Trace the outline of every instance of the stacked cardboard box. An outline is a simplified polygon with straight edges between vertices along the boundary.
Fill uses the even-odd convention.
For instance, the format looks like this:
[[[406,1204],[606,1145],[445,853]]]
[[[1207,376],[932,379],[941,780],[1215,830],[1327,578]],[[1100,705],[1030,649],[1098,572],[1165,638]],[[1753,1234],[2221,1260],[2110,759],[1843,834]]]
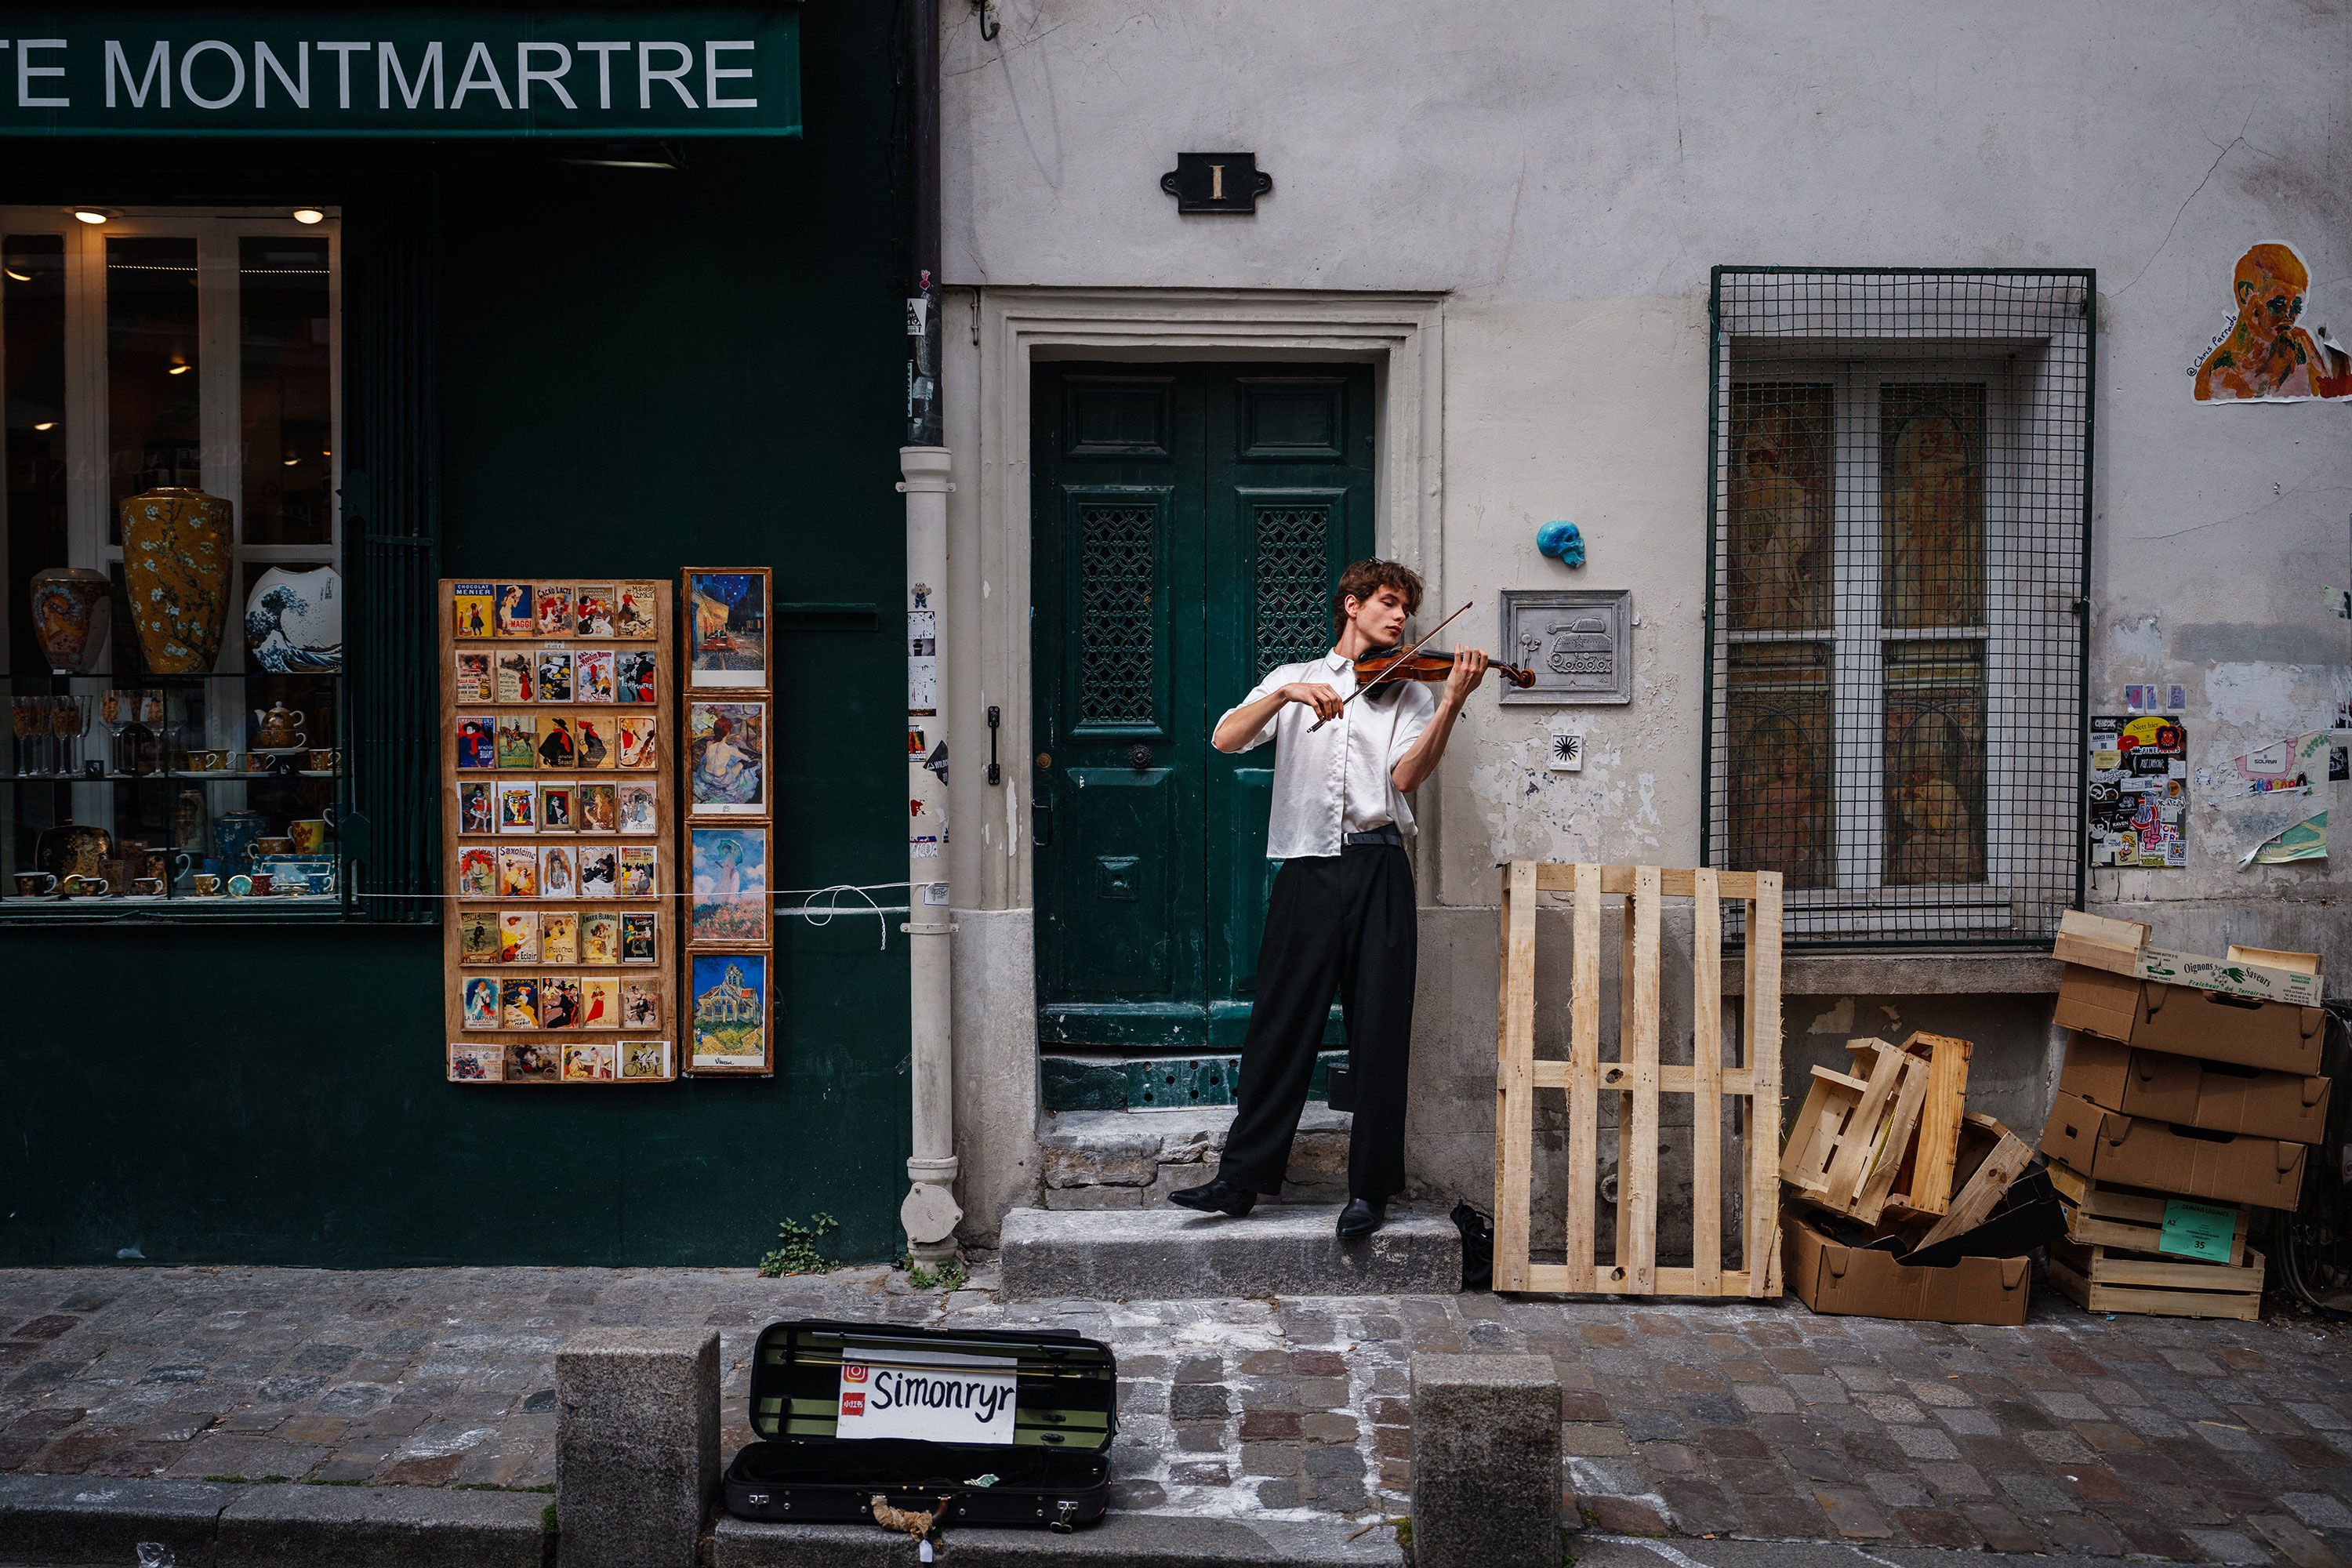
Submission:
[[[2068,1215],[2068,1239],[2051,1246],[2051,1282],[2091,1310],[2251,1319],[2259,1316],[2263,1256],[2245,1244],[2251,1207],[2294,1208],[2309,1149],[2324,1136],[2330,1081],[2319,1073],[2323,1030],[2317,955],[2233,948],[2224,960],[2203,959],[2151,949],[2146,925],[2070,912],[2063,920],[2055,953],[2066,963],[2055,1019],[2072,1032],[2058,1095],[2040,1143]]]

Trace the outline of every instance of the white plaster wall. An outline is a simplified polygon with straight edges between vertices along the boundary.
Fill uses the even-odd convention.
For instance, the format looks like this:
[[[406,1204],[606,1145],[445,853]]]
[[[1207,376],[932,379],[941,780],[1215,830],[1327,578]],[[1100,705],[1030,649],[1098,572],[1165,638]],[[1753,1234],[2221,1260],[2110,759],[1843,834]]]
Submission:
[[[1490,637],[1497,589],[1557,582],[1634,589],[1637,699],[1628,710],[1472,709],[1437,784],[1435,852],[1421,866],[1424,900],[1465,909],[1463,925],[1424,926],[1446,981],[1423,1006],[1482,1015],[1429,1047],[1431,1079],[1468,1120],[1456,1128],[1417,1094],[1416,1127],[1451,1147],[1444,1179],[1472,1178],[1492,1093],[1455,1094],[1488,1069],[1493,986],[1472,962],[1491,942],[1495,861],[1515,854],[1691,863],[1696,858],[1705,529],[1706,299],[1714,264],[2094,267],[2099,279],[2092,703],[2113,711],[2126,680],[2184,684],[2195,766],[2223,775],[2250,746],[2325,722],[2352,689],[2351,627],[2327,615],[2319,588],[2352,581],[2352,406],[2198,407],[2185,374],[2224,321],[2234,259],[2255,240],[2289,240],[2313,268],[2311,324],[2351,342],[2352,5],[1911,0],[1604,5],[1594,0],[1000,0],[993,44],[953,6],[945,40],[947,280],[952,285],[1444,290],[1443,553],[1448,601],[1475,598],[1474,636]],[[2226,803],[2195,784],[2189,871],[2095,873],[2092,900],[2150,919],[2177,945],[2341,946],[2347,920],[2327,863],[2240,872],[2237,856],[2302,810]],[[958,902],[1010,904],[1026,806],[957,770]],[[977,477],[1006,456],[979,447],[968,294],[948,308],[950,438],[962,487],[951,510],[960,565],[1002,560],[976,528]],[[1254,218],[1179,218],[1157,182],[1180,150],[1252,150],[1277,184]],[[966,638],[958,621],[957,753],[984,744],[980,702],[1026,703],[1024,648]],[[1534,526],[1559,516],[1583,525],[1591,563],[1571,574],[1534,553]],[[1565,721],[1589,733],[1582,774],[1539,772],[1540,731]],[[2018,1039],[2018,1080],[2038,1062],[2031,1026],[1994,1008],[1984,1031]],[[1013,1027],[978,1071],[1031,1071]]]

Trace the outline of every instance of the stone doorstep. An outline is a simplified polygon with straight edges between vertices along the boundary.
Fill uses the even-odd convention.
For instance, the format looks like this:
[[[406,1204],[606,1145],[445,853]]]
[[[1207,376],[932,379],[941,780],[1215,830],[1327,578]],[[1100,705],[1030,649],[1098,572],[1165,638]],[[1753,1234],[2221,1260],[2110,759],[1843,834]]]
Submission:
[[[971,1568],[1059,1568],[1063,1565],[1115,1565],[1119,1568],[1278,1568],[1289,1564],[1342,1564],[1390,1568],[1405,1561],[1391,1530],[1377,1527],[1350,1542],[1346,1521],[1253,1521],[1156,1513],[1114,1513],[1097,1525],[1066,1533],[1014,1528],[957,1527],[950,1529],[941,1560]],[[905,1568],[914,1560],[907,1539],[860,1526],[755,1523],[721,1516],[711,1535],[711,1568]]]
[[[182,1568],[542,1568],[551,1554],[551,1539],[542,1527],[545,1494],[409,1487],[314,1487],[294,1483],[257,1486],[164,1480],[0,1475],[0,1563],[133,1563],[138,1542],[159,1541],[172,1548]]]
[[[1231,1106],[1172,1110],[1071,1111],[1046,1115],[1039,1133],[1043,1206],[1051,1209],[1134,1207],[1163,1202],[1168,1192],[1206,1181],[1213,1176],[1235,1112]],[[1350,1116],[1318,1103],[1306,1108],[1286,1174],[1286,1193],[1293,1197],[1345,1200]]]
[[[1101,1300],[1377,1294],[1455,1294],[1461,1287],[1461,1236],[1444,1213],[1433,1207],[1394,1204],[1385,1229],[1365,1240],[1343,1243],[1335,1235],[1336,1204],[1263,1204],[1243,1219],[1198,1215],[1169,1205],[1081,1213],[1018,1208],[1006,1212],[1002,1231],[1003,1293],[1007,1301],[1079,1298]]]

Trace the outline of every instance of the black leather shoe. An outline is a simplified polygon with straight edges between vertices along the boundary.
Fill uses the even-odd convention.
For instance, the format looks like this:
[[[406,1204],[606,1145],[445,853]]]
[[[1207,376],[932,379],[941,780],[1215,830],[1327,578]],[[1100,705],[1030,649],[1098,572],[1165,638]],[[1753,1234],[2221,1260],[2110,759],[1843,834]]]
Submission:
[[[1169,1194],[1170,1201],[1182,1207],[1206,1213],[1217,1213],[1232,1217],[1243,1217],[1251,1212],[1258,1194],[1218,1178],[1202,1185],[1172,1191]]]
[[[1385,1201],[1352,1198],[1340,1212],[1338,1222],[1338,1234],[1343,1239],[1358,1239],[1369,1237],[1381,1229],[1386,1222]]]

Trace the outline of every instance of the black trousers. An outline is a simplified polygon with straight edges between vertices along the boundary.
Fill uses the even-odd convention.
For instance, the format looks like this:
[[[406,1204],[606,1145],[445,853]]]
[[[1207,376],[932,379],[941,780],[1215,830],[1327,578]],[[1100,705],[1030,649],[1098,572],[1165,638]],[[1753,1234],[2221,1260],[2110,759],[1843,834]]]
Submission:
[[[1256,973],[1256,995],[1242,1052],[1237,1089],[1238,1112],[1228,1135],[1219,1174],[1235,1185],[1267,1195],[1279,1193],[1335,992],[1342,1006],[1357,1095],[1349,1156],[1350,1194],[1382,1201],[1402,1191],[1407,1070],[1417,951],[1416,908],[1411,864],[1401,847],[1376,844],[1346,847],[1339,857],[1286,860],[1272,890]]]

